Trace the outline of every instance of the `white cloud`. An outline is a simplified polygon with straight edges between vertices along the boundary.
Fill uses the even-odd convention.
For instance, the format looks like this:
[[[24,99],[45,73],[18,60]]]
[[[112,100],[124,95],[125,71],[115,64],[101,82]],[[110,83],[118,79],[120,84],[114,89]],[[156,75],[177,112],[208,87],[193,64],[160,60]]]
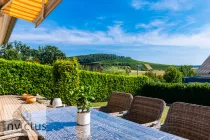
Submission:
[[[179,30],[187,27],[195,23],[196,23],[195,19],[191,17],[188,17],[185,22],[186,23],[181,23],[183,24],[176,29],[177,30]]]
[[[120,26],[124,24],[124,21],[116,20],[114,20],[113,23]]]
[[[97,17],[96,19],[101,20],[105,20],[107,18],[104,16],[99,16],[101,17]]]
[[[133,7],[138,10],[139,9],[140,9],[149,4],[150,2],[143,0],[132,0],[131,4],[132,6]]]
[[[147,24],[143,24],[141,23],[136,25],[137,30],[139,28],[151,29],[149,28],[167,28],[172,26],[176,24],[177,23],[168,23],[168,20],[161,20],[158,19],[154,20]]]
[[[174,11],[187,10],[192,8],[193,6],[193,1],[191,0],[161,0],[154,2],[152,2],[148,0],[147,1],[145,0],[132,0],[131,5],[133,7],[138,10],[145,7],[146,6],[150,7],[149,8],[149,9],[154,10],[170,10]]]
[[[92,31],[76,29],[70,29],[62,27],[58,28],[46,28],[48,27],[42,28],[32,29],[27,26],[21,25],[17,25],[11,37],[11,41],[19,40],[25,43],[38,44],[54,44],[77,45],[107,45],[130,46],[140,46],[147,45],[170,46],[174,46],[193,47],[210,48],[210,25],[207,25],[199,29],[195,30],[195,29],[191,32],[187,34],[176,33],[170,34],[158,28],[156,29],[152,29],[147,32],[133,33],[124,31],[121,26],[117,25],[108,27],[106,31]],[[161,22],[155,24],[151,24],[154,26],[158,26]]]
[[[160,10],[169,10],[178,11],[183,10],[190,9],[192,8],[192,4],[191,0],[161,0],[157,2],[151,4],[151,9]]]

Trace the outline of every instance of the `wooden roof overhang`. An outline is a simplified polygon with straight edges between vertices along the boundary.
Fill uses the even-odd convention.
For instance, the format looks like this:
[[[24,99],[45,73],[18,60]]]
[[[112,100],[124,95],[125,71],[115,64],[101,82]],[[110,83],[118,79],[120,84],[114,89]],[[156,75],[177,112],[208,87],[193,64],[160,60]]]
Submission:
[[[8,43],[9,38],[14,27],[17,20],[16,18],[3,14],[0,11],[0,45],[5,44],[7,41]],[[7,0],[0,0],[0,8],[6,3],[9,1]]]
[[[35,23],[36,27],[38,27],[45,18],[63,1],[61,0],[0,0],[0,45],[5,44],[8,40],[15,25],[15,22],[19,19],[27,20],[27,21]]]

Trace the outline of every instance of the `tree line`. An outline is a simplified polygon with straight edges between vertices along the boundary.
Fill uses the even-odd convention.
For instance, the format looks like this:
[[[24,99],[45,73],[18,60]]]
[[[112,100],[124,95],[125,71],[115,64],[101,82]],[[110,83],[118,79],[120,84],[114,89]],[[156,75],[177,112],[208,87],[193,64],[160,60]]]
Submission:
[[[113,54],[91,54],[87,55],[84,55],[76,56],[79,62],[82,63],[89,63],[101,61],[106,60],[113,60],[123,58],[129,58],[131,57],[120,56]]]
[[[39,46],[38,49],[34,49],[27,45],[22,43],[23,42],[14,41],[1,46],[0,53],[0,58],[3,58],[9,60],[21,60],[25,61],[38,62],[38,63],[51,65],[58,59],[66,59],[66,57],[65,53],[60,50],[55,46],[45,45],[47,46]]]
[[[171,66],[167,68],[163,76],[160,75],[156,76],[156,74],[152,71],[148,71],[145,75],[149,77],[155,81],[158,81],[163,83],[167,82],[165,83],[180,83],[182,82],[182,78],[185,77],[190,77],[197,76],[196,72],[191,69],[194,67],[190,66],[184,65],[182,66],[177,66],[179,67],[173,66]]]
[[[40,46],[36,49],[32,48],[28,45],[21,43],[23,42],[17,41],[13,41],[15,42],[10,42],[6,44],[1,46],[0,53],[0,58],[3,58],[9,60],[21,60],[25,61],[38,62],[38,63],[51,65],[58,59],[67,59],[65,53],[60,50],[55,46],[48,45],[44,46]],[[91,54],[87,55],[84,55],[76,56],[80,64],[86,64],[100,61],[107,60],[112,60],[124,58],[128,58],[132,59],[130,57],[120,56],[113,54]],[[121,63],[117,64],[110,64],[110,66],[129,66],[129,64],[127,63]],[[72,58],[74,57],[69,57]]]
[[[36,49],[32,48],[29,46],[18,41],[14,41],[1,46],[0,51],[0,58],[3,58],[9,60],[20,60],[33,62],[37,62],[41,64],[53,65],[52,64],[58,59],[68,59],[65,54],[65,53],[60,50],[55,46],[45,45],[47,46],[40,46]],[[181,66],[177,67],[173,66],[169,67],[168,68],[165,72],[164,76],[156,76],[156,74],[152,71],[147,72],[146,75],[151,78],[158,81],[172,83],[178,83],[182,81],[182,77],[185,77],[196,76],[196,73],[192,70],[192,66],[188,66],[184,65],[186,66]],[[131,59],[130,57],[120,56],[118,56],[114,54],[88,54],[90,55],[86,55],[76,56],[80,64],[86,64],[94,62],[102,61],[107,60],[123,59],[127,58]],[[122,69],[126,70],[126,73],[131,72],[129,71],[133,68],[128,64],[130,63],[124,63],[120,62],[122,63],[111,63],[106,66],[108,67],[112,67],[112,68],[108,70],[110,71],[118,71]],[[118,66],[117,70],[113,68],[113,65],[114,66]]]

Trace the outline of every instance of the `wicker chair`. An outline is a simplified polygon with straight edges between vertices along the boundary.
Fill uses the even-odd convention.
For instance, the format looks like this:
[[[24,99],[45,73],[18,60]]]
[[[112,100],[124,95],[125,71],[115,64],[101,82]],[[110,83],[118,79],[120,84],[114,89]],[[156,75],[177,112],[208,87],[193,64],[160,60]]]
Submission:
[[[128,120],[144,125],[149,127],[160,128],[160,119],[164,110],[164,109],[166,105],[164,101],[160,99],[145,97],[139,96],[135,96],[137,97],[134,97],[133,101],[129,110],[128,113],[123,115],[122,117]]]
[[[171,105],[171,106],[165,122],[163,126],[162,125],[161,130],[178,136],[192,140],[210,140],[210,107],[203,106],[185,103],[177,102]]]
[[[114,92],[113,92],[109,101],[108,102],[107,106],[104,107],[94,108],[97,109],[100,111],[108,113],[119,112],[127,111],[129,108],[132,102],[133,98],[133,97],[130,93]]]
[[[22,124],[20,120],[11,120],[7,121],[1,121],[0,124],[0,140],[29,140],[28,135],[27,137],[27,133],[26,131],[22,129]]]

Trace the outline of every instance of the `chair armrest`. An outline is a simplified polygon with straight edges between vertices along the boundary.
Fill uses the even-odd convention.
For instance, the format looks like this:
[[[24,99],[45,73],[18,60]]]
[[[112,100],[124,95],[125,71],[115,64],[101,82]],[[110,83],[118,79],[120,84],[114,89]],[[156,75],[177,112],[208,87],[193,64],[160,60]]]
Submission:
[[[122,117],[127,114],[128,111],[123,111],[119,112],[109,113],[111,115],[117,117]]]
[[[9,130],[0,132],[0,136],[2,136],[10,134],[22,132],[22,129],[19,129],[15,130]]]
[[[6,136],[1,136],[1,140],[12,139],[20,139],[24,137],[28,137],[26,134],[22,133],[13,133],[15,134],[4,135]]]
[[[163,125],[160,125],[160,130],[163,131],[168,128],[167,127],[165,124],[161,124]]]
[[[149,127],[160,129],[160,121],[158,120],[156,121],[155,121],[143,124],[142,125]]]

